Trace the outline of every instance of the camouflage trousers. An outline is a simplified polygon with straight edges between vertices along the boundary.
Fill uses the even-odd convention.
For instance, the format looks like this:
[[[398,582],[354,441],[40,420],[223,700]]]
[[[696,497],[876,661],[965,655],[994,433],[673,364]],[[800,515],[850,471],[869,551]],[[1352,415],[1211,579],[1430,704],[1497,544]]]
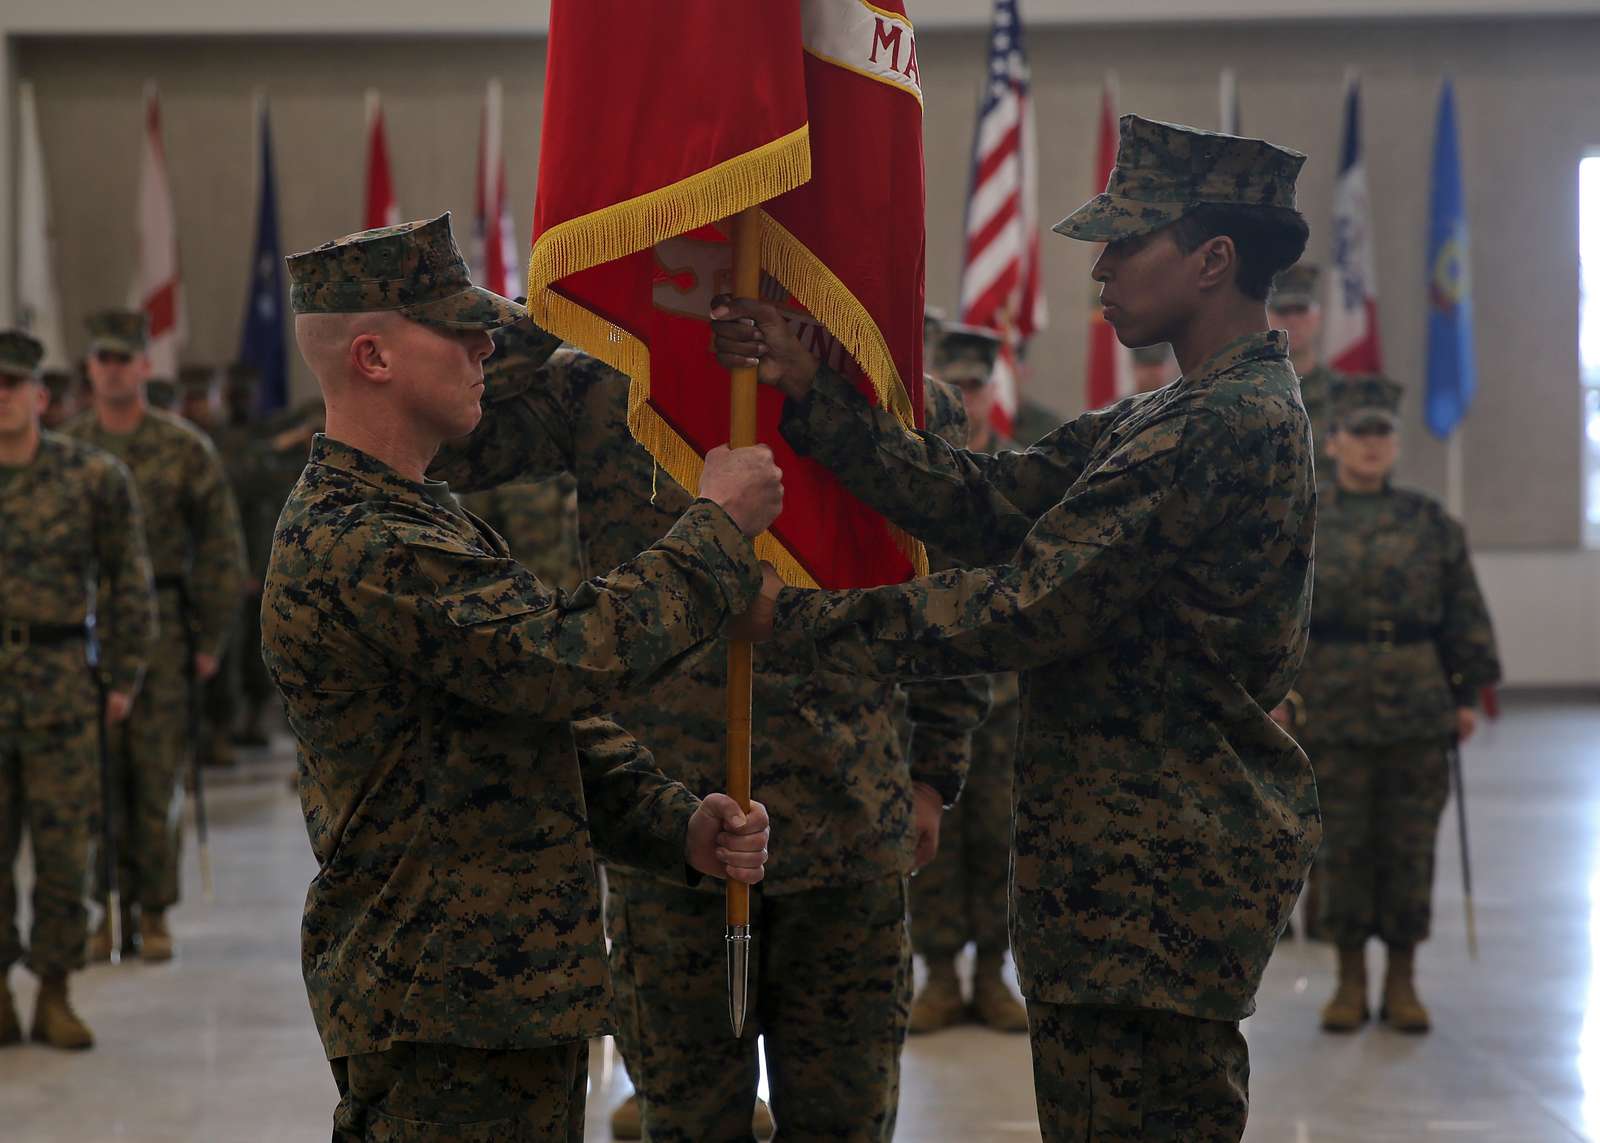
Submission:
[[[973,736],[970,773],[960,801],[942,818],[939,854],[910,881],[911,934],[914,950],[926,958],[952,959],[971,940],[980,953],[1003,953],[1008,946],[1008,892],[1014,760],[1020,708],[1014,703],[986,722]]]
[[[99,818],[100,788],[97,729],[92,717],[81,721],[30,729],[0,728],[0,925],[0,973],[23,957],[23,946],[16,922],[18,899],[14,872],[24,829],[32,846],[35,880],[32,897],[32,925],[26,964],[40,976],[79,970],[85,966],[87,918],[85,904]]]
[[[333,1143],[582,1143],[588,1070],[588,1044],[580,1042],[533,1050],[486,1050],[438,1044],[396,1043],[385,1051],[348,1056],[330,1061],[340,1098],[334,1117]]]
[[[1344,947],[1358,946],[1374,935],[1393,946],[1412,946],[1425,940],[1430,934],[1435,851],[1439,822],[1449,796],[1449,770],[1446,746],[1433,740],[1386,745],[1333,747],[1312,753],[1324,823],[1324,838],[1317,862],[1322,930],[1325,938]]]
[[[619,1046],[640,1096],[645,1137],[655,1143],[728,1143],[749,1141],[759,1073],[757,1036],[764,1036],[772,1109],[782,1139],[800,1140],[888,1141],[894,1133],[912,979],[904,878],[770,896],[752,893],[751,1005],[742,1039],[731,1038],[728,1023],[723,898],[612,870],[607,907]]]
[[[129,719],[111,729],[110,749],[111,804],[118,844],[119,885],[124,902],[150,912],[165,910],[178,902],[183,798],[183,773],[188,739],[186,657],[182,644],[162,637],[153,655]],[[104,885],[99,886],[99,895],[104,901]]]
[[[1027,1005],[1034,1066],[1035,1091],[1043,1143],[1237,1143],[1244,1133],[1248,1109],[1249,1052],[1237,1023],[1197,1019],[1166,1012],[1048,1004],[1030,1000]]]

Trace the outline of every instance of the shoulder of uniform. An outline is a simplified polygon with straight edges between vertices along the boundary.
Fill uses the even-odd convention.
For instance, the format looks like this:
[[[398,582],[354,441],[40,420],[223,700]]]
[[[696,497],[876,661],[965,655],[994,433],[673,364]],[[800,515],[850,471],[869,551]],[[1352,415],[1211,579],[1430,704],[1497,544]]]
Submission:
[[[93,414],[92,410],[85,409],[62,423],[57,431],[57,435],[78,438],[87,432],[93,424]]]
[[[178,415],[163,409],[149,408],[146,414],[154,424],[160,427],[159,431],[174,437],[180,437],[199,444],[208,451],[216,451],[210,438],[204,431]]]

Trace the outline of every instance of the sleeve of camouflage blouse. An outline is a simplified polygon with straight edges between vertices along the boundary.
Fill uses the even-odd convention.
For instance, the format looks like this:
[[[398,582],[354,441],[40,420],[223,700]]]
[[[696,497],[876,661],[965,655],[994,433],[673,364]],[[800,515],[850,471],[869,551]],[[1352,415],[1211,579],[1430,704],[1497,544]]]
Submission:
[[[142,517],[132,479],[121,463],[107,464],[102,481],[96,539],[96,556],[100,582],[107,585],[108,597],[104,602],[106,620],[99,628],[108,634],[102,649],[104,682],[108,689],[130,695],[138,689],[156,631],[158,613]]]
[[[592,836],[602,859],[671,875],[684,869],[687,825],[700,801],[687,788],[658,771],[651,754],[622,728],[605,718],[587,718],[573,723]]]
[[[464,438],[446,443],[428,470],[431,478],[446,481],[456,492],[474,492],[512,482],[540,480],[570,470],[574,462],[574,445],[571,433],[571,418],[556,415],[566,394],[565,369],[554,364],[529,377],[510,379],[496,378],[484,396],[482,417],[474,432]]]
[[[551,593],[517,562],[398,533],[394,524],[373,531],[368,540],[346,539],[344,547],[366,544],[366,551],[343,553],[316,591],[341,596],[321,603],[348,612],[352,627],[412,672],[419,672],[451,693],[504,713],[521,712],[549,722],[574,718],[626,688],[644,684],[698,644],[719,634],[731,616],[747,610],[759,591],[761,576],[754,549],[721,507],[698,500],[659,543],[605,576],[591,578],[572,593]],[[342,559],[355,559],[360,566],[345,569]]]
[[[990,709],[990,682],[985,675],[907,683],[908,713],[911,722],[908,760],[911,779],[925,784],[938,791],[945,806],[953,805],[959,798],[970,768],[973,732],[982,724]]]
[[[840,376],[824,366],[805,400],[785,402],[780,428],[786,440],[801,454],[812,456],[835,472],[850,491],[910,534],[944,548],[964,563],[981,566],[1011,556],[1038,518],[1050,509],[1082,471],[1101,426],[1092,416],[1066,426],[1031,450],[990,455],[956,448],[932,433],[905,431],[891,413],[869,402]]]
[[[189,488],[189,523],[192,533],[192,562],[188,585],[193,612],[188,618],[195,626],[197,649],[220,656],[236,621],[245,573],[244,539],[238,508],[218,456],[208,444],[198,456]]]
[[[1464,531],[1454,520],[1446,520],[1447,538],[1444,548],[1443,617],[1437,643],[1440,658],[1458,706],[1475,706],[1479,688],[1499,681],[1501,673],[1492,623],[1472,565]]]
[[[1215,415],[1202,412],[1169,418],[1136,437],[1102,463],[1031,530],[1012,563],[990,569],[949,571],[890,587],[832,592],[782,591],[778,604],[776,625],[810,633],[821,661],[834,669],[884,677],[943,677],[1026,669],[1081,655],[1093,646],[1098,636],[1157,583],[1200,535],[1230,512],[1242,468],[1236,443]]]

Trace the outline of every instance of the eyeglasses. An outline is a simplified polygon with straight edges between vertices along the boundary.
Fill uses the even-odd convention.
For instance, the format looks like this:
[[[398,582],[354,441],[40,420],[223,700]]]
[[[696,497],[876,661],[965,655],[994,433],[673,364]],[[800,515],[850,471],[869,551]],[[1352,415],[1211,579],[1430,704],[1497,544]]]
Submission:
[[[1376,422],[1345,429],[1352,437],[1365,438],[1371,437],[1378,438],[1388,437],[1394,434],[1395,430],[1394,426],[1381,422]]]
[[[34,380],[33,376],[12,374],[0,372],[0,391],[10,392],[30,383]]]
[[[112,350],[103,349],[96,352],[95,359],[102,364],[117,364],[122,365],[129,364],[133,360],[132,355]]]

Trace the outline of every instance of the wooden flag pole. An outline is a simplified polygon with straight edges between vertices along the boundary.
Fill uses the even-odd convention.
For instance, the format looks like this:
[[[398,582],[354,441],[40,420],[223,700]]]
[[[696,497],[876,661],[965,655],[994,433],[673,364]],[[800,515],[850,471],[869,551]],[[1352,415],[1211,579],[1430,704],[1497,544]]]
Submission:
[[[729,643],[726,748],[726,793],[748,812],[751,802],[752,645],[735,639]],[[742,1034],[747,1008],[750,943],[750,886],[730,879],[726,883],[726,911],[730,1021],[736,1038]],[[750,207],[734,219],[734,297],[759,298],[760,272],[759,208]],[[757,444],[757,368],[743,367],[731,370],[731,410],[729,444],[733,449]]]

